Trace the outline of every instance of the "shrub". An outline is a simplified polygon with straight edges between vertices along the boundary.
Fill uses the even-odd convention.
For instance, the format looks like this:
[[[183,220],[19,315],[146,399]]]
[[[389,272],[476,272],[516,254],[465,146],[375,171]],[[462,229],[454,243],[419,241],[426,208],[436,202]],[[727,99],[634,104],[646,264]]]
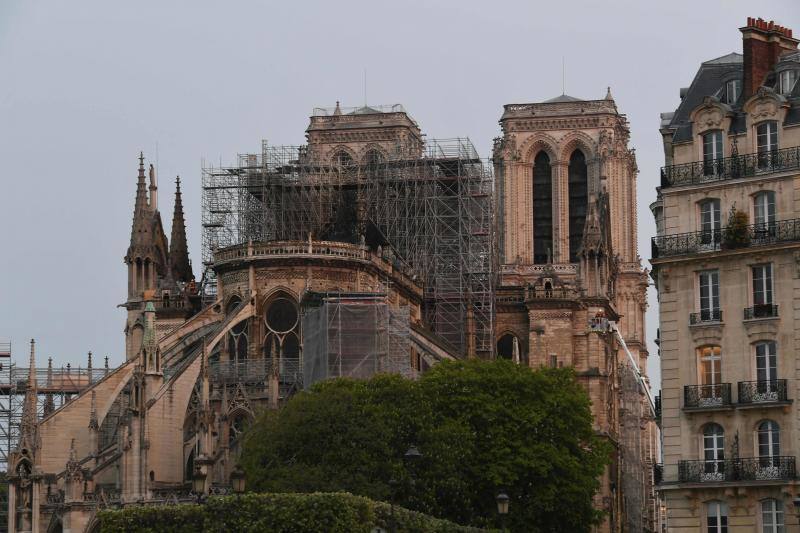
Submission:
[[[102,533],[192,533],[202,531],[211,533],[244,532],[264,532],[291,533],[323,531],[333,533],[370,532],[377,526],[390,531],[393,514],[398,533],[424,532],[441,533],[463,533],[479,531],[396,506],[392,514],[391,505],[346,493],[314,493],[310,494],[279,493],[275,494],[247,494],[240,497],[213,497],[203,506],[191,504],[129,507],[119,510],[105,510],[98,513]]]

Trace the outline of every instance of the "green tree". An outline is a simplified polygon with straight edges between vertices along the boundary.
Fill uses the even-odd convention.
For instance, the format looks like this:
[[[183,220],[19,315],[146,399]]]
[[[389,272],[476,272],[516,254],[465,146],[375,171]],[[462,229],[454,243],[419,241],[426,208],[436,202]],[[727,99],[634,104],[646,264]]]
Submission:
[[[400,505],[452,521],[482,527],[499,525],[494,497],[502,489],[512,498],[506,526],[518,531],[587,531],[601,516],[592,506],[592,498],[599,486],[598,479],[608,461],[610,447],[593,432],[589,398],[570,369],[531,370],[508,361],[467,361],[439,363],[416,382],[385,374],[365,381],[342,379],[326,381],[292,398],[282,410],[263,414],[247,434],[242,460],[252,490],[270,492],[346,491],[387,502],[393,496]],[[417,466],[403,466],[403,454],[414,443],[424,455]]]

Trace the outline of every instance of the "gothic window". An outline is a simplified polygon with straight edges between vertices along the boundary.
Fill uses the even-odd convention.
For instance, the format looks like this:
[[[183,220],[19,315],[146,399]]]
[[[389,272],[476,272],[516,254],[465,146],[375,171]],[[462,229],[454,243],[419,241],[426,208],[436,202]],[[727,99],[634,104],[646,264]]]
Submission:
[[[546,152],[540,151],[535,158],[533,170],[533,222],[534,244],[534,264],[546,264],[553,253],[552,191],[552,179],[550,159]]]
[[[225,310],[226,315],[231,313],[232,312],[238,307],[241,302],[241,299],[237,296],[232,296],[228,301]]]
[[[353,160],[349,153],[344,150],[339,150],[334,154],[332,158],[332,162],[333,166],[343,171],[349,171],[353,166]]]
[[[707,530],[706,528],[707,533],[728,533],[728,507],[724,502],[718,501],[711,501],[706,504]]]
[[[240,322],[229,331],[228,340],[228,356],[230,360],[243,361],[247,359],[248,355],[248,336],[247,332],[248,326],[246,319],[245,321]]]
[[[279,295],[268,304],[264,316],[264,323],[268,331],[263,340],[263,353],[265,358],[276,358],[279,365],[279,373],[281,378],[289,373],[299,372],[300,344],[300,328],[298,307],[294,300],[285,295]]]
[[[577,262],[578,251],[581,245],[587,209],[588,197],[588,177],[586,160],[582,151],[575,149],[570,158],[568,173],[569,199],[569,238],[570,262]]]
[[[784,508],[782,500],[772,499],[764,499],[761,503],[762,533],[784,533],[785,529],[784,514]]]
[[[247,415],[241,413],[234,416],[231,421],[229,428],[229,445],[232,447],[238,443],[247,426],[248,420]]]

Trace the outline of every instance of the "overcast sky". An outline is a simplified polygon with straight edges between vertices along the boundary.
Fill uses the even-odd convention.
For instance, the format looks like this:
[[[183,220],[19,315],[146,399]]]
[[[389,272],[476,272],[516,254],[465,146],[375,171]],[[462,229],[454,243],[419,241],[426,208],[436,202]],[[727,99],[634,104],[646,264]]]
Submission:
[[[93,350],[97,366],[106,354],[114,365],[124,360],[123,332],[125,312],[115,307],[126,299],[126,269],[122,260],[128,246],[139,150],[159,165],[161,213],[169,236],[174,175],[182,176],[191,258],[200,279],[200,160],[233,162],[237,153],[258,151],[262,137],[276,144],[301,144],[312,107],[361,104],[364,100],[363,71],[367,71],[367,99],[370,104],[402,103],[430,137],[470,136],[482,156],[488,156],[503,104],[540,101],[562,93],[562,56],[566,65],[566,93],[584,99],[602,99],[609,85],[621,111],[629,116],[640,172],[638,185],[640,253],[646,261],[654,225],[647,205],[653,201],[663,154],[658,130],[659,112],[675,109],[680,88],[689,84],[700,62],[742,49],[739,29],[750,15],[773,20],[800,32],[800,10],[796,0],[753,3],[741,1],[507,2],[502,1],[312,2],[40,1],[0,0],[0,338],[11,338],[15,359],[25,361],[28,338],[37,338],[41,365],[49,355],[58,364],[85,365],[87,350]],[[655,294],[651,290],[650,340],[656,329]]]

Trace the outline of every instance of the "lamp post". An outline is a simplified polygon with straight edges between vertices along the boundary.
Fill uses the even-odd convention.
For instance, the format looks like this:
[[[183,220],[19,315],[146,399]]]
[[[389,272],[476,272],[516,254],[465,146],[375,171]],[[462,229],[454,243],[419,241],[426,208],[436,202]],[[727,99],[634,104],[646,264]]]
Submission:
[[[192,489],[196,496],[198,505],[204,503],[204,499],[206,487],[207,476],[198,464],[195,468],[192,479]]]
[[[509,509],[509,505],[510,497],[504,492],[500,492],[496,497],[497,510],[500,517],[501,527],[504,532],[505,530],[505,519]]]
[[[404,466],[409,476],[412,487],[415,483],[416,475],[416,467],[423,455],[415,445],[411,445],[403,455],[403,460]],[[396,479],[392,477],[389,481],[390,491],[390,532],[396,533],[397,529],[394,510],[397,489],[401,483]]]
[[[238,497],[245,492],[245,479],[246,475],[240,464],[236,464],[230,476],[231,487],[233,491]]]

